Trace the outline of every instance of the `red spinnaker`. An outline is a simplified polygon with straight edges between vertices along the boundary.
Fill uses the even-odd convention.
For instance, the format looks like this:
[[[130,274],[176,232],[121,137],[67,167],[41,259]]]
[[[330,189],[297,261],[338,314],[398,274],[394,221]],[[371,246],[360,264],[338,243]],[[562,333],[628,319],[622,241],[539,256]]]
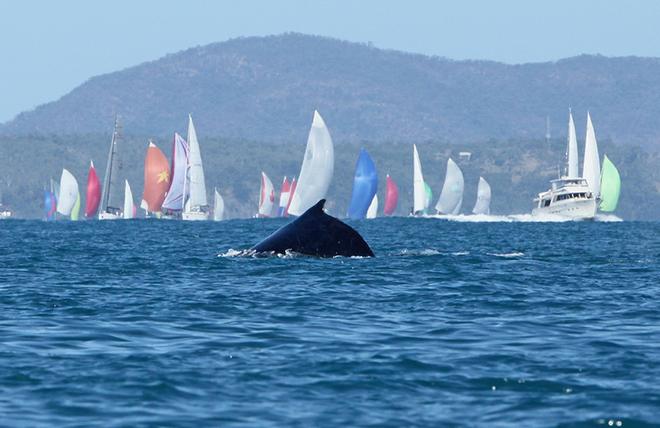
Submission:
[[[85,213],[85,217],[89,218],[93,218],[96,214],[99,206],[101,195],[101,185],[94,166],[93,162],[90,162],[90,166],[88,174],[86,196]]]
[[[395,210],[397,206],[398,200],[398,188],[395,182],[390,178],[389,173],[386,178],[386,198],[384,208],[384,215],[392,215]]]

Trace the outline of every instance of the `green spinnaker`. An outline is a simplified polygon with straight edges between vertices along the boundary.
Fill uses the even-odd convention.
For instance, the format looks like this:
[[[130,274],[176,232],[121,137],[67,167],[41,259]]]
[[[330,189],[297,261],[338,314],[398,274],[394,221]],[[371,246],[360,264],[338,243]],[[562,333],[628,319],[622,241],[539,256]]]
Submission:
[[[432,201],[433,196],[431,188],[428,184],[429,183],[424,182],[426,198],[425,199],[425,205],[424,212],[428,214],[428,208],[429,208]]]
[[[607,156],[604,157],[601,174],[601,195],[600,210],[606,212],[613,212],[617,207],[620,194],[621,181],[619,173],[617,169]]]
[[[79,215],[81,203],[80,195],[78,194],[76,201],[70,215],[70,219],[73,221],[77,221],[79,219]]]

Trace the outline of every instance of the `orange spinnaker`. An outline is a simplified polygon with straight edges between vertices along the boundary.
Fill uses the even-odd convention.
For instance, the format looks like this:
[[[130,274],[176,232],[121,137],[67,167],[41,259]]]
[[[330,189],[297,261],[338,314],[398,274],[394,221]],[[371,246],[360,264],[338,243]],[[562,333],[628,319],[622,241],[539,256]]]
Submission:
[[[144,179],[144,188],[143,201],[146,202],[148,211],[153,212],[159,212],[170,185],[170,175],[169,162],[161,150],[150,141],[145,160]]]

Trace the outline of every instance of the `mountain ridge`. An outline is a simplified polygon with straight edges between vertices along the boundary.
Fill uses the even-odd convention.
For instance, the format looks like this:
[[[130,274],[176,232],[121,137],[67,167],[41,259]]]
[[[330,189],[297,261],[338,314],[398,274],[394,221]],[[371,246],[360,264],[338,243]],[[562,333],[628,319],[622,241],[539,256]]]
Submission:
[[[599,55],[584,55],[546,62],[513,65],[487,60],[454,60],[443,57],[376,48],[368,44],[350,42],[319,36],[286,33],[274,36],[237,38],[187,49],[117,71],[92,77],[59,99],[18,115],[0,126],[0,134],[12,136],[39,135],[72,135],[107,132],[114,114],[121,114],[127,132],[139,135],[167,135],[175,129],[184,129],[186,115],[191,112],[206,135],[269,141],[287,141],[305,139],[313,109],[320,109],[337,142],[369,140],[385,141],[436,140],[461,142],[513,138],[538,138],[544,135],[546,117],[550,117],[554,135],[564,135],[568,106],[572,107],[579,125],[590,109],[599,137],[655,148],[660,140],[660,129],[655,119],[660,113],[660,59],[640,57],[606,57]]]

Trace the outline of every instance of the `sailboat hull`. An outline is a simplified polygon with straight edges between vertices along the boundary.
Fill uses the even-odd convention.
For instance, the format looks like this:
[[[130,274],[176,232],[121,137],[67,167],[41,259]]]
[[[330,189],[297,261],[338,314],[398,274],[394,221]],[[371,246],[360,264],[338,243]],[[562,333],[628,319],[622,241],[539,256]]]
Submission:
[[[185,210],[182,214],[182,220],[189,221],[203,221],[208,220],[209,216],[208,212],[195,211],[185,212]]]
[[[105,212],[100,212],[98,218],[100,220],[117,220],[122,218],[121,216],[113,213]]]
[[[597,202],[593,199],[588,199],[584,200],[570,200],[554,202],[550,207],[538,207],[532,210],[532,215],[539,216],[549,215],[566,217],[575,220],[593,220],[595,217],[597,209]]]

